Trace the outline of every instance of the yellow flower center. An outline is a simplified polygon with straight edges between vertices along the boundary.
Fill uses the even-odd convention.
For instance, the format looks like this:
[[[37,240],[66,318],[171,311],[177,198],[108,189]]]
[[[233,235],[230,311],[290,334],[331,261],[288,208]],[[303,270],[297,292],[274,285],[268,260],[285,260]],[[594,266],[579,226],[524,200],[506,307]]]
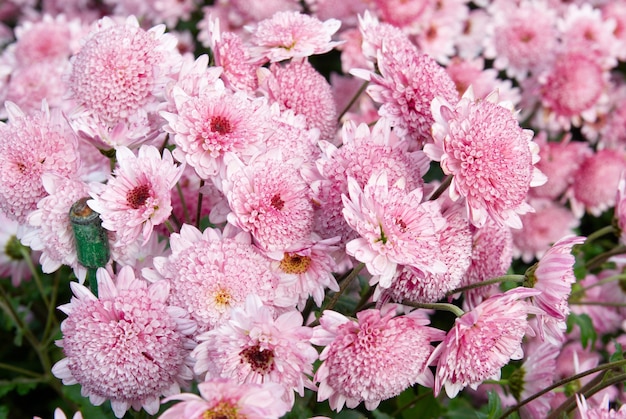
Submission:
[[[289,253],[285,252],[283,258],[280,263],[280,269],[284,272],[290,274],[301,274],[305,273],[308,269],[311,263],[311,258],[307,256],[300,255],[296,253]]]

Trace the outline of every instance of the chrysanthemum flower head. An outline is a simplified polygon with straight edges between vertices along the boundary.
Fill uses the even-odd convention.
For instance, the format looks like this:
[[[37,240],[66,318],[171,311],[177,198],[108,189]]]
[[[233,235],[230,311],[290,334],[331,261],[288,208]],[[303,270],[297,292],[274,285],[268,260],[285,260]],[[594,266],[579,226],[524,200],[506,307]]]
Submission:
[[[262,383],[273,382],[281,385],[286,390],[283,399],[293,406],[294,400],[294,391],[302,397],[305,388],[314,389],[311,379],[314,363],[319,356],[310,341],[314,329],[302,325],[303,321],[301,313],[295,310],[288,311],[275,318],[272,310],[263,304],[256,294],[249,294],[244,307],[234,309],[229,320],[217,328],[197,336],[200,342],[191,355],[197,360],[193,371],[198,374],[206,374],[206,379],[219,378],[230,378],[240,383]]]
[[[245,161],[260,151],[260,145],[267,135],[270,118],[269,107],[263,98],[252,99],[243,91],[233,93],[225,89],[222,83],[206,89],[193,96],[175,87],[172,93],[176,106],[175,113],[164,112],[160,113],[168,122],[164,129],[173,135],[174,142],[177,146],[173,153],[177,160],[187,163],[194,168],[203,180],[216,175],[224,166],[223,160],[225,153],[232,152]]]
[[[99,269],[97,274],[99,298],[95,297],[88,289],[72,281],[71,286],[74,296],[69,303],[58,307],[68,316],[60,326],[64,337],[56,343],[63,349],[65,357],[53,366],[52,373],[67,385],[80,383],[82,396],[89,397],[92,404],[99,405],[110,399],[114,415],[120,419],[131,407],[136,410],[143,408],[150,414],[156,414],[159,409],[159,397],[180,393],[180,386],[187,385],[192,376],[190,351],[196,344],[189,338],[195,330],[195,323],[189,319],[185,310],[166,304],[170,286],[164,281],[150,285],[143,279],[134,275],[132,268],[123,266],[114,281],[105,269]]]
[[[116,232],[118,245],[129,244],[140,236],[147,242],[155,226],[160,224],[167,220],[172,211],[171,200],[171,190],[182,175],[185,165],[176,165],[168,149],[164,149],[162,157],[156,147],[144,145],[139,150],[137,156],[127,147],[120,147],[117,151],[116,155],[118,166],[115,170],[114,175],[106,184],[92,184],[90,194],[92,198],[87,204],[94,210],[99,213],[102,220],[102,225],[105,229]]]
[[[526,333],[532,333],[527,320],[528,314],[539,314],[543,311],[531,306],[524,298],[538,295],[541,291],[523,288],[515,288],[503,294],[493,296],[484,301],[472,310],[457,318],[454,325],[445,338],[434,350],[429,361],[437,360],[437,370],[435,376],[434,394],[438,395],[443,385],[449,398],[454,398],[460,390],[468,386],[474,389],[486,379],[499,379],[501,368],[513,359],[521,359],[523,355],[521,343]]]
[[[406,190],[404,177],[390,186],[385,170],[372,175],[363,189],[354,178],[348,178],[348,195],[343,195],[343,214],[348,224],[361,236],[347,243],[346,252],[365,264],[369,272],[373,275],[371,283],[379,283],[381,287],[388,288],[397,273],[398,265],[408,265],[426,272],[443,273],[447,270],[440,258],[441,251],[439,238],[446,226],[446,220],[441,214],[439,203],[434,201],[422,202],[423,192],[421,186],[412,190]]]
[[[590,407],[584,395],[580,395],[576,394],[576,402],[581,419],[626,419],[626,405],[622,405],[618,411],[610,407],[610,399],[608,395],[605,395],[600,406],[594,407]]]
[[[458,99],[458,94],[452,80],[445,70],[431,57],[418,51],[417,47],[407,42],[393,43],[383,42],[382,49],[378,51],[377,62],[379,74],[370,71],[354,70],[350,73],[356,76],[371,81],[366,90],[375,102],[381,103],[379,115],[389,118],[397,134],[402,137],[407,137],[411,142],[420,146],[429,141],[431,136],[431,127],[434,121],[431,112],[431,102],[437,95],[454,104]]]
[[[429,322],[428,318],[418,310],[406,315],[396,316],[396,304],[385,305],[381,310],[373,309],[357,312],[357,321],[351,320],[337,312],[326,310],[320,319],[320,325],[315,328],[312,341],[316,345],[325,346],[319,358],[323,361],[316,373],[314,381],[319,383],[317,401],[329,400],[331,409],[340,411],[345,404],[348,408],[354,408],[363,401],[367,410],[374,410],[381,401],[395,396],[416,383],[430,387],[433,383],[433,374],[428,368],[428,358],[433,348],[430,342],[443,339],[445,332],[427,326]]]
[[[200,417],[213,418],[272,419],[278,419],[290,410],[289,404],[282,399],[285,389],[278,384],[270,382],[264,383],[241,383],[230,379],[218,378],[198,383],[198,390],[200,395],[189,393],[183,393],[163,399],[163,403],[170,401],[180,401],[160,415],[158,419],[196,419]]]
[[[292,61],[285,65],[274,63],[269,69],[259,68],[260,88],[267,96],[270,102],[277,102],[282,110],[289,109],[306,117],[307,129],[316,128],[320,130],[320,139],[333,140],[337,129],[337,110],[329,82],[305,59],[304,61]]]
[[[29,115],[25,114],[21,109],[11,102],[4,103],[10,120],[6,123],[0,122],[0,202],[0,210],[10,218],[24,224],[29,213],[36,209],[37,202],[46,195],[41,176],[45,173],[51,173],[70,178],[78,172],[79,162],[76,139],[57,109],[50,112],[44,100],[42,110]]]
[[[329,19],[324,22],[315,17],[292,11],[276,12],[271,18],[262,20],[258,24],[245,28],[251,32],[250,41],[254,46],[250,49],[252,57],[263,57],[272,62],[276,62],[293,58],[302,58],[325,53],[331,50],[342,42],[332,42],[332,37],[341,25],[341,21],[334,19]]]
[[[465,197],[468,218],[473,225],[482,226],[488,217],[513,228],[521,228],[520,215],[533,210],[526,202],[526,197],[530,187],[542,184],[546,181],[545,176],[533,166],[538,160],[539,148],[532,142],[533,132],[520,127],[509,105],[505,103],[498,103],[498,95],[496,91],[483,100],[475,100],[472,89],[468,89],[457,105],[451,105],[438,96],[432,102],[432,112],[435,119],[432,129],[434,144],[427,144],[423,150],[432,159],[440,162],[444,173],[453,177],[449,190],[450,197],[454,200]]]
[[[223,181],[224,191],[232,211],[228,216],[229,222],[252,234],[257,244],[266,251],[285,251],[296,245],[308,242],[313,226],[313,207],[310,197],[309,187],[300,174],[301,158],[283,161],[280,151],[274,149],[256,157],[246,166],[238,159],[228,156],[227,177]]]
[[[105,121],[113,123],[127,118],[142,108],[159,101],[166,83],[170,80],[176,67],[179,56],[176,47],[177,40],[173,35],[164,33],[165,25],[158,25],[147,31],[139,27],[139,23],[134,16],[130,16],[124,23],[117,23],[109,17],[105,17],[96,23],[79,52],[72,57],[72,69],[68,79],[73,98],[89,110]]]
[[[277,295],[279,280],[270,270],[270,261],[253,245],[250,234],[228,225],[222,230],[208,228],[201,232],[195,227],[184,224],[179,233],[171,233],[170,240],[172,254],[166,257],[155,257],[154,266],[159,275],[151,276],[149,272],[144,273],[151,279],[164,279],[169,281],[172,286],[170,300],[172,304],[185,308],[198,324],[199,332],[203,332],[218,326],[230,318],[232,309],[243,305],[248,294],[255,293],[261,300],[269,305],[280,304]],[[290,301],[285,306],[296,304]]]

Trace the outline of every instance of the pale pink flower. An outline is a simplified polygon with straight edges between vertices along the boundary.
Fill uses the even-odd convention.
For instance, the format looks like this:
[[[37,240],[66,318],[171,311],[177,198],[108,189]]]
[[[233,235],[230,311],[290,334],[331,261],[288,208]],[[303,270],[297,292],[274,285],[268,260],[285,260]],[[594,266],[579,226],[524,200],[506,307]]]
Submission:
[[[279,286],[279,278],[270,271],[270,261],[251,242],[251,236],[227,224],[223,232],[217,229],[207,228],[202,232],[192,226],[184,224],[180,233],[172,233],[170,237],[171,256],[154,258],[154,266],[159,275],[144,269],[143,274],[151,280],[165,279],[171,284],[170,303],[185,308],[197,323],[199,333],[209,330],[220,325],[230,318],[232,309],[243,305],[248,294],[255,293],[267,304],[280,304],[277,293]],[[287,302],[282,306],[292,306],[293,300]]]
[[[193,0],[105,0],[103,2],[113,8],[112,14],[118,16],[124,16],[133,15],[143,22],[150,24],[164,23],[170,28],[174,28],[179,20],[189,20],[191,13],[196,9],[198,1]]]
[[[593,407],[589,406],[584,395],[576,394],[576,401],[579,413],[581,419],[626,419],[626,405],[622,405],[618,411],[610,407],[610,400],[608,395],[605,395],[601,403],[601,406]]]
[[[408,33],[415,33],[419,31],[421,22],[422,24],[425,18],[431,16],[434,1],[430,0],[374,0],[375,9],[382,21],[399,28]]]
[[[449,191],[450,197],[455,201],[462,197],[466,200],[467,216],[471,223],[481,227],[489,217],[501,224],[516,228],[522,228],[519,215],[533,210],[526,202],[526,196],[530,188],[545,183],[545,176],[533,166],[538,160],[539,147],[532,141],[533,134],[532,130],[522,129],[515,118],[511,105],[504,102],[498,103],[497,90],[483,100],[475,100],[472,89],[468,89],[459,103],[453,106],[439,96],[432,101],[432,111],[435,121],[432,127],[434,144],[427,144],[423,150],[432,160],[440,161],[444,174],[453,176]]]
[[[138,112],[145,112],[161,100],[165,85],[171,78],[180,57],[176,49],[176,40],[173,35],[164,33],[165,25],[158,25],[147,31],[140,28],[137,19],[131,15],[122,23],[117,23],[107,16],[97,22],[78,53],[71,58],[72,68],[68,81],[73,98],[104,121],[113,125]]]
[[[300,174],[301,157],[284,161],[279,150],[273,150],[258,156],[247,165],[235,158],[227,160],[227,178],[222,180],[224,193],[232,210],[227,217],[229,222],[252,234],[257,244],[266,251],[286,251],[292,247],[308,242],[313,226],[313,207],[310,197],[309,187]]]
[[[325,53],[331,50],[342,42],[332,42],[332,37],[341,25],[341,21],[334,19],[329,19],[324,22],[315,17],[292,11],[285,11],[274,14],[271,18],[262,20],[255,25],[245,27],[251,33],[250,42],[253,46],[249,49],[253,58],[263,57],[272,62],[276,62],[294,58],[302,58]]]
[[[500,100],[509,102],[515,105],[519,104],[521,98],[519,88],[513,86],[511,80],[504,80],[498,77],[498,71],[492,68],[485,68],[485,63],[483,58],[476,58],[469,60],[465,60],[455,57],[446,65],[446,70],[454,82],[459,95],[463,94],[471,85],[474,92],[475,98],[484,99],[492,92],[497,89],[499,93]]]
[[[539,323],[539,329],[542,335],[545,332],[556,339],[560,334],[558,330],[554,329],[555,324],[545,322],[544,317],[551,317],[560,322],[565,321],[567,316],[570,312],[568,301],[572,286],[576,281],[573,270],[575,259],[571,252],[574,245],[583,243],[586,238],[578,236],[566,236],[554,244],[539,261],[539,262],[526,273],[528,286],[540,291],[541,294],[531,297],[531,303],[545,312],[545,316],[541,316]]]
[[[377,57],[377,64],[379,73],[361,70],[353,70],[352,75],[371,81],[366,90],[373,100],[381,104],[379,111],[380,116],[389,118],[397,134],[408,139],[419,146],[431,140],[431,127],[434,121],[431,111],[431,101],[438,96],[443,98],[451,103],[456,103],[458,96],[456,89],[452,80],[445,70],[431,57],[418,51],[416,47],[403,41],[398,45],[385,41]]]
[[[532,332],[527,320],[528,314],[538,314],[542,312],[522,299],[537,295],[541,291],[523,288],[515,288],[505,293],[493,296],[484,301],[472,310],[457,318],[453,327],[448,333],[444,341],[439,344],[430,356],[429,363],[437,359],[437,370],[435,376],[434,393],[437,397],[443,385],[449,398],[454,398],[462,388],[469,386],[475,390],[485,379],[500,379],[501,368],[513,359],[520,359],[524,356],[521,345],[523,336]]]
[[[285,389],[278,384],[269,382],[265,383],[241,383],[231,380],[221,378],[202,382],[198,384],[199,395],[191,393],[183,393],[165,398],[162,403],[173,401],[180,401],[159,415],[159,419],[197,419],[201,417],[214,417],[256,419],[278,419],[288,412],[291,407],[282,399]]]
[[[366,11],[369,5],[367,0],[345,0],[341,2],[337,2],[332,0],[305,0],[305,2],[314,16],[321,20],[324,20],[334,18],[341,20],[344,28],[351,28],[357,25],[357,19],[358,15]]]
[[[395,45],[403,45],[407,48],[411,48],[412,44],[410,40],[403,30],[387,22],[380,22],[378,18],[368,10],[358,17],[359,26],[359,30],[362,36],[361,48],[363,56],[371,61],[370,67],[373,71],[373,62],[376,62],[383,47],[383,41],[386,43],[391,43]]]
[[[489,35],[486,39],[485,58],[494,59],[494,67],[499,70],[505,70],[508,76],[520,80],[525,79],[530,71],[536,73],[550,64],[558,45],[557,12],[543,1],[539,0],[522,0],[517,7],[511,7],[505,3],[503,7],[496,4],[489,10],[493,13],[492,19],[488,26]]]
[[[106,184],[92,183],[90,194],[92,198],[87,204],[95,211],[99,213],[102,220],[102,225],[105,229],[117,232],[117,244],[128,244],[141,236],[145,243],[150,237],[155,226],[165,222],[171,214],[171,191],[181,176],[185,165],[177,166],[174,162],[171,154],[168,149],[164,149],[162,157],[156,147],[143,145],[139,150],[137,155],[124,146],[117,149],[116,156],[118,165],[113,174],[112,178]]]
[[[330,84],[308,61],[304,60],[300,62],[290,62],[285,65],[275,63],[271,65],[269,69],[259,68],[260,89],[268,98],[270,103],[277,102],[280,106],[281,111],[288,109],[293,110],[295,114],[305,115],[308,129],[316,128],[320,130],[320,138],[328,141],[334,139],[337,128],[337,111]]]
[[[488,219],[485,225],[479,228],[472,226],[472,248],[471,263],[461,281],[460,287],[474,284],[504,275],[511,265],[513,254],[512,233],[508,227],[498,225],[495,221]],[[472,309],[490,295],[495,294],[499,287],[498,283],[473,289],[465,292],[464,308]]]
[[[272,131],[265,141],[266,149],[280,149],[284,160],[288,160],[297,157],[305,160],[305,162],[313,162],[320,157],[322,152],[318,144],[320,135],[320,131],[316,128],[308,129],[305,115],[297,114],[291,109],[280,110],[280,105],[274,102],[271,107],[272,123]]]
[[[20,225],[14,220],[0,212],[0,249],[3,249],[0,253],[0,277],[5,278],[11,277],[11,282],[14,287],[18,287],[22,281],[30,279],[32,274],[29,269],[27,261],[21,252],[23,246],[18,238],[21,230]],[[26,247],[24,250],[28,250]]]
[[[208,88],[202,91],[196,96],[192,96],[180,89],[175,87],[172,93],[176,106],[176,113],[162,112],[161,115],[169,122],[164,129],[173,135],[173,141],[177,146],[173,153],[177,160],[186,162],[195,169],[202,180],[216,175],[223,167],[223,159],[226,152],[233,152],[245,162],[258,151],[268,129],[270,113],[266,101],[260,98],[252,99],[243,91],[232,93],[226,90],[223,85],[213,88]]]
[[[626,151],[610,149],[602,149],[590,155],[582,162],[573,176],[572,183],[566,194],[570,200],[572,211],[576,216],[581,217],[586,211],[596,217],[616,204],[616,194],[621,174],[626,168]]]
[[[195,58],[191,55],[187,55],[183,56],[181,65],[176,80],[171,82],[166,86],[165,93],[167,104],[164,110],[171,112],[176,112],[176,97],[182,90],[187,96],[196,97],[202,92],[211,91],[220,91],[223,87],[221,79],[223,68],[214,66],[209,67],[209,57],[206,53]]]
[[[63,411],[59,408],[54,409],[54,414],[53,419],[67,419],[67,417]],[[83,419],[82,413],[80,411],[76,411],[72,417],[71,415],[71,419]],[[40,417],[36,416],[32,419],[43,419]]]
[[[622,149],[626,148],[626,133],[623,127],[626,126],[626,82],[622,79],[617,79],[614,83],[609,94],[610,100],[610,106],[607,112],[603,114],[600,120],[598,148],[613,148]]]
[[[553,384],[556,376],[556,359],[560,351],[560,346],[556,346],[549,343],[541,343],[530,348],[526,347],[525,352],[529,354],[519,369],[515,370],[509,378],[510,383],[509,388],[518,402],[527,398]],[[532,401],[521,407],[520,412],[521,419],[532,419],[542,417],[546,417],[550,409],[550,400],[554,396],[554,392],[550,392]]]
[[[546,175],[547,181],[545,184],[535,187],[532,191],[533,196],[555,199],[559,198],[568,188],[574,180],[574,175],[584,160],[594,153],[587,142],[574,141],[570,141],[570,135],[559,141],[548,141],[546,132],[542,132],[536,136],[536,141],[540,148],[539,154],[540,159],[536,166],[540,171]]]
[[[79,166],[79,158],[77,150],[77,141],[57,109],[50,112],[44,100],[41,110],[30,115],[25,114],[21,109],[11,102],[4,103],[10,120],[6,123],[0,122],[0,202],[0,210],[10,218],[25,225],[27,215],[36,208],[37,202],[46,195],[41,176],[45,173],[54,173],[64,177],[72,177],[77,173]]]
[[[617,57],[620,61],[624,61],[626,57],[626,3],[620,2],[607,2],[600,6],[604,20],[611,20],[615,21],[615,26],[613,34],[617,39],[620,44],[617,53]]]
[[[617,223],[617,227],[619,228],[619,232],[618,232],[620,240],[623,244],[626,244],[626,169],[621,175],[619,180],[617,192],[616,201],[614,212],[614,218]]]
[[[522,229],[518,230],[512,230],[514,250],[514,258],[520,258],[526,263],[532,262],[535,258],[540,259],[552,245],[564,236],[573,234],[575,229],[579,226],[579,219],[574,215],[570,209],[559,203],[550,199],[532,198],[528,201],[535,208],[535,212],[522,215],[521,218],[523,225]]]
[[[80,199],[88,196],[88,186],[81,181],[64,178],[50,174],[43,174],[42,181],[48,195],[40,200],[37,205],[37,209],[28,216],[28,223],[35,228],[27,231],[21,239],[22,243],[42,252],[39,262],[44,273],[50,273],[56,271],[63,265],[67,265],[73,268],[78,278],[84,281],[86,270],[78,262],[76,252],[76,245],[72,226],[68,214],[73,204]]]
[[[398,265],[408,265],[429,273],[445,273],[446,267],[439,257],[441,252],[439,237],[445,229],[446,221],[441,214],[439,203],[434,201],[422,202],[423,192],[421,187],[408,191],[403,177],[390,186],[385,170],[372,175],[363,189],[354,178],[348,177],[348,196],[342,195],[344,207],[343,213],[347,223],[361,236],[346,243],[346,252],[365,264],[368,270],[373,275],[370,284],[379,283],[382,288],[389,288],[397,272]]]
[[[299,1],[295,0],[227,0],[216,1],[214,6],[206,7],[203,8],[205,15],[211,14],[220,18],[225,30],[242,33],[242,30],[245,25],[256,23],[262,20],[271,18],[275,13],[289,11],[301,11],[302,7]]]
[[[385,305],[381,310],[372,309],[357,312],[357,320],[351,320],[337,312],[326,310],[320,319],[320,325],[316,327],[312,339],[313,344],[325,346],[320,356],[322,362],[315,375],[315,382],[319,382],[317,397],[318,402],[328,399],[332,410],[340,411],[345,404],[348,408],[354,408],[363,401],[367,410],[374,410],[381,401],[395,396],[416,383],[430,388],[433,384],[433,373],[427,368],[430,364],[427,360],[434,347],[429,342],[442,340],[445,335],[443,331],[427,326],[429,321],[427,316],[418,309],[406,315],[396,316],[396,304]]]
[[[353,177],[362,188],[374,173],[387,172],[388,183],[392,184],[404,177],[406,183],[406,189],[411,190],[424,185],[422,178],[429,169],[430,161],[421,150],[409,151],[409,142],[400,140],[394,133],[387,118],[380,118],[371,129],[366,123],[357,124],[349,119],[343,126],[341,133],[342,145],[338,147],[326,141],[321,141],[319,145],[323,155],[315,162],[318,172],[308,170],[303,173],[311,185],[315,199],[319,204],[316,213],[315,230],[324,237],[331,237],[341,235],[343,244],[356,237],[356,234],[346,222],[342,214],[343,206],[341,195],[348,193],[348,177]]]
[[[51,108],[67,108],[68,101],[64,101],[63,97],[66,93],[66,88],[61,77],[63,73],[69,65],[67,61],[61,61],[57,60],[52,62],[44,61],[21,67],[12,71],[5,99],[13,102],[17,105],[25,112],[30,114],[40,109],[42,100],[46,100]]]
[[[302,325],[303,321],[301,313],[295,310],[288,311],[275,318],[272,310],[263,304],[256,294],[249,294],[244,307],[234,309],[229,320],[217,328],[197,336],[199,343],[191,355],[197,360],[193,371],[197,374],[206,374],[206,379],[223,377],[232,379],[240,383],[264,383],[271,382],[279,384],[286,390],[283,399],[292,407],[295,399],[294,391],[303,397],[305,387],[311,389],[315,388],[310,378],[313,373],[313,364],[318,358],[317,352],[310,341],[314,330]]]
[[[313,233],[312,244],[282,252],[268,253],[268,257],[272,259],[271,268],[273,272],[285,282],[288,291],[298,296],[298,309],[304,308],[308,297],[312,296],[315,303],[320,307],[325,297],[325,292],[327,288],[335,292],[339,291],[339,286],[332,272],[337,272],[337,264],[332,255],[338,248],[339,236],[327,239],[321,239]]]
[[[447,268],[446,273],[430,273],[408,266],[404,266],[400,269],[398,277],[393,281],[390,288],[382,292],[382,302],[388,298],[401,304],[403,300],[428,303],[437,301],[445,297],[446,293],[458,287],[472,261],[472,234],[469,223],[464,216],[462,206],[453,204],[443,209],[442,213],[448,224],[438,236],[441,250],[440,258]],[[382,288],[377,288],[373,298],[377,300]]]
[[[149,285],[140,277],[136,278],[131,267],[123,267],[114,281],[105,269],[99,269],[97,274],[99,298],[95,297],[87,288],[75,282],[70,283],[74,296],[70,302],[59,307],[68,317],[61,323],[63,338],[57,342],[66,356],[52,367],[52,373],[66,385],[80,384],[82,396],[89,397],[91,404],[98,406],[108,400],[116,417],[121,418],[131,406],[135,411],[143,408],[150,414],[156,414],[159,409],[159,397],[180,393],[180,387],[188,384],[192,377],[190,350],[196,345],[190,338],[196,327],[184,310],[166,304],[170,286],[164,281]]]

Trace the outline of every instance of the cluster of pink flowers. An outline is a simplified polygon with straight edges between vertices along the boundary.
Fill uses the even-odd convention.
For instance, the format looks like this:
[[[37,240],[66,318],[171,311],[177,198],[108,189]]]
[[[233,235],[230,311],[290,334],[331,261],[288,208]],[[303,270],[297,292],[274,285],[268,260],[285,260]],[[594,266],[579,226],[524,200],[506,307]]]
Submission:
[[[626,61],[626,1],[496,0],[492,1],[308,0],[220,0],[200,9],[194,0],[103,1],[99,10],[83,9],[85,1],[44,1],[39,10],[29,1],[10,0],[0,6],[0,16],[16,19],[15,29],[0,25],[0,193],[0,274],[17,287],[29,278],[25,256],[38,260],[42,274],[73,270],[70,301],[58,307],[66,316],[60,326],[63,357],[51,370],[66,385],[76,384],[95,407],[107,402],[118,419],[131,409],[166,418],[279,418],[310,397],[336,411],[360,408],[373,410],[412,387],[429,388],[438,399],[467,395],[478,401],[489,388],[498,394],[504,406],[513,406],[563,378],[599,365],[599,351],[615,352],[602,338],[587,346],[580,345],[583,330],[567,327],[568,316],[589,319],[596,332],[626,344],[626,294],[619,286],[626,260],[615,257],[626,250],[626,78],[618,70]],[[81,262],[69,210],[81,198],[99,216],[111,259],[97,270]],[[610,413],[609,408],[626,403],[622,386],[616,385],[576,398],[583,418]],[[592,231],[585,224],[590,218],[613,221],[613,241],[606,258],[596,246],[594,258],[574,257]],[[543,417],[566,402],[564,393],[552,390],[520,408],[521,417]],[[197,37],[173,28],[198,12]],[[455,312],[455,321],[440,321],[440,309]],[[212,52],[194,56],[196,43]],[[338,54],[331,73],[321,68]],[[510,276],[512,266],[526,271]]]

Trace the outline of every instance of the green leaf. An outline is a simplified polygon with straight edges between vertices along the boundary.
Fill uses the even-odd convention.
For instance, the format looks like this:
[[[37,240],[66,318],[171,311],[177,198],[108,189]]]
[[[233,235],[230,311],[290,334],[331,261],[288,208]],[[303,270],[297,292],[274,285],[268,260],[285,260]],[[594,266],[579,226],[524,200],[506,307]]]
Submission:
[[[469,419],[486,418],[488,415],[478,412],[474,406],[472,406],[468,400],[460,397],[458,397],[453,399],[449,402],[447,411],[445,417],[451,419]]]
[[[0,405],[0,419],[8,419],[9,415],[9,410],[8,406]]]
[[[623,348],[622,348],[621,344],[616,341],[614,341],[615,347],[615,351],[611,356],[610,355],[609,362],[615,362],[623,360],[624,358]],[[626,370],[626,365],[625,367],[621,367]]]
[[[38,383],[34,382],[17,382],[15,388],[18,394],[22,396],[23,396],[27,394],[32,390],[37,387]]]
[[[377,409],[372,412],[372,415],[374,419],[396,419],[388,414],[380,411]]]
[[[108,401],[100,406],[93,406],[90,402],[88,398],[81,396],[79,385],[73,385],[69,386],[63,386],[63,392],[67,398],[71,400],[77,404],[82,414],[83,418],[98,419],[109,419],[114,417]]]
[[[501,416],[502,412],[501,405],[501,401],[499,395],[494,391],[490,391],[488,394],[488,418],[493,419]]]
[[[586,314],[580,314],[570,313],[567,319],[567,333],[570,333],[575,325],[578,325],[579,329],[580,329],[581,341],[583,348],[587,348],[588,344],[590,343],[592,348],[593,347],[597,338],[597,335],[592,322],[591,318]]]

